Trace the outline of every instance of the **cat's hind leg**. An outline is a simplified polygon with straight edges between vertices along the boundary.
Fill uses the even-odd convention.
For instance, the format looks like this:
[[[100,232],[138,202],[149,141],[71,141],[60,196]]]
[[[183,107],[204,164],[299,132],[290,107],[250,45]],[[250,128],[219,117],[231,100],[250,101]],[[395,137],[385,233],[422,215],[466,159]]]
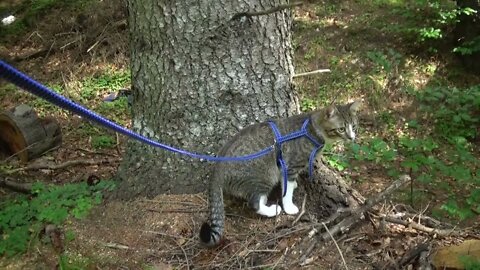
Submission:
[[[298,207],[293,203],[293,195],[294,189],[296,189],[298,185],[296,181],[287,181],[287,190],[285,195],[282,199],[283,209],[286,213],[290,215],[294,215],[298,213],[299,211]]]
[[[255,194],[253,195],[252,195],[249,201],[249,205],[253,210],[254,208],[255,212],[263,216],[269,217],[273,217],[278,215],[280,214],[282,210],[280,206],[276,204],[273,204],[269,206],[267,206],[267,201],[268,199],[266,194]]]

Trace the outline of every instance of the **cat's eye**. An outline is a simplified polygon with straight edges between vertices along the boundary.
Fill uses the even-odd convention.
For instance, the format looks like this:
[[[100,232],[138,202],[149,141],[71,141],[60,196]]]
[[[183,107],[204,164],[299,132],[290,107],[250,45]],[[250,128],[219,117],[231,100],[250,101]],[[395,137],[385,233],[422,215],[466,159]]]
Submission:
[[[344,133],[345,132],[345,128],[343,127],[339,128],[336,130],[340,133]]]

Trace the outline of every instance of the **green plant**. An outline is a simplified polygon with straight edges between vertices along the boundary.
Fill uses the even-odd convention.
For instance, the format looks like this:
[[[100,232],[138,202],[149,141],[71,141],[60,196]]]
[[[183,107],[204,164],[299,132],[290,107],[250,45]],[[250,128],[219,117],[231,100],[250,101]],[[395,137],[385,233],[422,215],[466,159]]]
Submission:
[[[480,85],[465,89],[438,87],[427,88],[423,91],[416,93],[416,97],[421,103],[420,109],[434,120],[435,130],[439,135],[450,141],[454,138],[459,137],[474,138],[478,135],[477,126],[480,121],[478,115],[480,112]]]
[[[108,72],[97,77],[89,78],[82,81],[82,88],[80,96],[87,101],[93,98],[98,95],[102,91],[108,90],[109,91],[115,91],[121,88],[127,87],[130,83],[130,71],[122,71],[120,72]]]
[[[364,141],[361,145],[353,144],[348,148],[347,154],[352,158],[361,162],[373,162],[380,165],[387,170],[388,175],[397,176],[401,171],[410,173],[415,181],[416,188],[409,194],[411,201],[426,198],[423,189],[434,188],[443,192],[449,198],[439,208],[444,213],[462,220],[473,217],[480,211],[480,163],[477,156],[473,154],[475,149],[469,140],[477,137],[478,117],[480,111],[479,86],[466,89],[430,88],[415,95],[420,103],[420,111],[426,114],[421,118],[407,121],[405,133],[410,134],[398,136],[396,140],[387,142],[380,138],[376,137]],[[390,114],[384,113],[381,118],[386,123],[391,122]],[[337,163],[333,160],[329,163],[335,167]],[[391,133],[397,133],[393,129]],[[424,119],[428,119],[426,123]]]
[[[87,269],[91,268],[91,260],[87,258],[79,256],[74,256],[70,254],[61,254],[58,259],[58,269],[61,270],[78,270]]]
[[[114,146],[115,146],[116,142],[115,138],[111,136],[107,135],[100,135],[98,136],[93,136],[92,139],[92,146],[97,149],[104,148],[110,148]]]
[[[96,110],[98,113],[111,119],[118,123],[122,124],[124,116],[130,114],[130,112],[128,102],[128,98],[126,97],[121,97],[111,102],[102,102]]]
[[[351,153],[353,158],[360,161],[371,161],[380,164],[385,165],[394,160],[397,156],[396,149],[391,146],[384,141],[380,138],[375,137],[367,141],[361,145],[357,144],[352,144],[350,148]]]
[[[387,73],[391,72],[393,68],[397,66],[401,63],[403,56],[399,53],[392,49],[388,49],[386,54],[380,51],[375,50],[373,51],[368,51],[366,54],[367,58],[373,63],[374,63],[377,69],[377,71],[384,71]]]
[[[46,114],[50,114],[55,111],[59,111],[60,109],[59,107],[49,102],[42,98],[34,96],[31,97],[35,98],[31,101],[32,106],[36,109],[38,110],[39,117],[40,116],[45,116]],[[56,84],[47,84],[46,86],[48,87],[55,92],[61,94],[63,94],[63,89],[60,85]]]
[[[419,1],[410,1],[409,4],[400,5],[392,9],[392,15],[401,16],[406,20],[399,26],[391,25],[386,26],[384,30],[402,33],[405,37],[409,37],[414,40],[429,46],[428,51],[437,52],[436,46],[438,42],[444,40],[450,35],[451,31],[460,20],[461,16],[472,16],[479,12],[469,7],[460,7],[456,5],[454,1],[430,0],[423,0]],[[480,50],[480,37],[473,40],[467,41],[453,49],[453,51],[462,54],[471,54]]]
[[[322,156],[323,160],[325,160],[329,166],[339,171],[343,171],[344,170],[350,166],[349,161],[347,156],[343,154],[339,154],[336,150],[333,145],[329,144],[326,144],[322,150]]]
[[[38,235],[45,224],[50,224],[61,225],[69,216],[79,219],[85,217],[86,215],[93,206],[100,203],[102,199],[102,191],[111,191],[114,187],[113,181],[101,181],[97,184],[90,187],[87,183],[71,184],[66,184],[62,186],[48,186],[42,183],[35,183],[32,187],[32,193],[30,196],[22,195],[17,196],[11,199],[7,199],[0,203],[0,255],[4,255],[11,256],[16,254],[25,252],[31,244],[37,240]]]
[[[480,36],[478,36],[473,39],[472,40],[463,42],[462,44],[453,49],[453,51],[462,55],[470,55],[476,52],[479,52],[480,50]]]
[[[432,27],[428,27],[426,28],[421,28],[417,31],[419,31],[419,36],[421,41],[429,40],[434,39],[441,39],[443,36],[442,30],[437,28]]]
[[[316,107],[316,101],[312,99],[308,98],[304,98],[301,100],[300,107],[301,111],[305,112],[314,110]]]
[[[469,255],[470,256],[464,255],[459,257],[461,263],[462,263],[466,270],[479,270],[480,268],[480,258]]]

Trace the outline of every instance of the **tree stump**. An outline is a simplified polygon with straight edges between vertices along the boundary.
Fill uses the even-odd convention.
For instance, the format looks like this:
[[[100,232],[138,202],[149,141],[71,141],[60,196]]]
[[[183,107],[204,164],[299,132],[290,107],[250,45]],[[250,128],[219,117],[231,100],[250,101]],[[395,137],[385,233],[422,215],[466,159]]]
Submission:
[[[26,162],[40,156],[45,152],[61,144],[62,139],[61,130],[56,120],[50,117],[40,119],[32,108],[26,105],[22,104],[9,111],[0,112],[0,143],[1,147],[0,150],[4,151],[8,155],[17,155],[22,162]]]
[[[361,194],[346,183],[340,175],[326,165],[319,158],[315,164],[315,169],[311,181],[306,170],[300,175],[298,181],[299,185],[294,194],[294,202],[299,208],[302,204],[302,198],[306,195],[305,211],[316,221],[327,218],[338,212],[338,210],[349,209],[356,209],[365,202],[365,198]],[[269,196],[269,203],[281,203],[282,191],[278,184]]]
[[[301,200],[305,194],[307,198],[305,210],[318,220],[329,217],[340,209],[355,209],[365,202],[364,197],[346,183],[340,175],[326,165],[319,159],[315,164],[316,168],[312,177],[311,181],[306,173],[299,178],[299,188],[295,191],[296,205],[301,206]]]

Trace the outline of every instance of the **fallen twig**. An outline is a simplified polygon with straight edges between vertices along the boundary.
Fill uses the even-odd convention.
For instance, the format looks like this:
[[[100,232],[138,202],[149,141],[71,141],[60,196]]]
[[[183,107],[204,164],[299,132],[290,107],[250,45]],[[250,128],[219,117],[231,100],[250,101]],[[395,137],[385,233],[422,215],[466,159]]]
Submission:
[[[341,250],[337,242],[333,236],[330,232],[328,228],[325,223],[322,223],[322,224],[326,231],[330,236],[336,247],[341,257],[344,267],[348,270],[348,267],[346,263],[345,259]]]
[[[87,153],[96,155],[109,156],[118,157],[118,155],[116,154],[107,153],[107,152],[94,151],[87,149],[78,147],[74,150],[79,150]]]
[[[410,177],[407,175],[403,175],[397,180],[371,200],[367,200],[365,204],[358,209],[351,213],[351,215],[330,229],[330,233],[331,232],[333,236],[342,231],[346,231],[347,230],[361,218],[366,211],[370,210],[373,206],[377,204],[386,197],[405,184],[410,181]],[[328,234],[324,234],[320,237],[324,240],[328,238]]]
[[[181,244],[175,241],[182,251],[185,257],[186,262],[187,266],[187,270],[191,269],[190,268],[190,265],[189,260],[187,254],[185,250]]]
[[[120,138],[119,133],[115,133],[116,137],[116,150],[118,155],[121,155],[120,142]]]
[[[97,37],[97,39],[95,43],[88,48],[86,52],[88,53],[94,48],[102,41],[103,37],[103,36],[105,32],[108,28],[110,26],[111,22],[109,22],[102,30],[102,31]]]
[[[296,78],[306,76],[312,75],[320,73],[324,73],[331,72],[331,70],[329,69],[319,69],[317,70],[316,70],[308,72],[301,73],[295,74],[294,73],[293,78]]]
[[[360,207],[354,211],[351,211],[349,216],[341,221],[331,228],[329,232],[326,232],[319,236],[318,239],[311,239],[310,242],[311,242],[309,246],[300,260],[301,262],[306,260],[310,254],[314,249],[318,243],[324,241],[330,237],[330,234],[335,235],[341,232],[344,232],[348,230],[361,219],[365,212],[369,211],[372,207],[388,196],[400,187],[410,181],[410,177],[407,175],[402,175],[399,179],[395,181],[387,188],[372,199],[366,201],[365,204]]]
[[[450,229],[443,229],[433,228],[425,226],[413,221],[407,221],[396,218],[390,216],[386,216],[383,215],[378,217],[380,218],[388,222],[389,222],[402,225],[406,227],[425,232],[431,234],[436,234],[443,237],[448,236],[457,235],[461,235],[460,233],[454,230],[454,228]]]
[[[117,249],[122,249],[127,250],[131,248],[125,245],[114,243],[103,243],[103,246],[110,248]]]
[[[176,201],[158,200],[146,199],[142,199],[143,202],[155,203],[160,204],[178,204],[197,207],[201,207],[204,205],[200,204],[191,202],[183,201]]]
[[[153,234],[164,236],[177,239],[181,238],[182,239],[188,239],[188,238],[181,236],[169,234],[161,232],[153,231],[144,230],[143,232]]]
[[[150,209],[146,209],[151,212],[162,213],[194,213],[207,212],[208,210],[206,209],[190,208],[174,209],[160,210],[149,208]]]
[[[73,160],[65,162],[64,163],[51,165],[47,164],[32,164],[25,167],[10,170],[6,173],[10,174],[22,171],[34,170],[45,169],[54,170],[63,169],[67,167],[79,165],[95,165],[107,163],[113,163],[118,162],[120,161],[119,157],[114,159],[90,160]]]
[[[305,194],[303,200],[300,213],[298,215],[292,223],[292,226],[294,226],[300,219],[305,213],[306,203],[307,194]]]

